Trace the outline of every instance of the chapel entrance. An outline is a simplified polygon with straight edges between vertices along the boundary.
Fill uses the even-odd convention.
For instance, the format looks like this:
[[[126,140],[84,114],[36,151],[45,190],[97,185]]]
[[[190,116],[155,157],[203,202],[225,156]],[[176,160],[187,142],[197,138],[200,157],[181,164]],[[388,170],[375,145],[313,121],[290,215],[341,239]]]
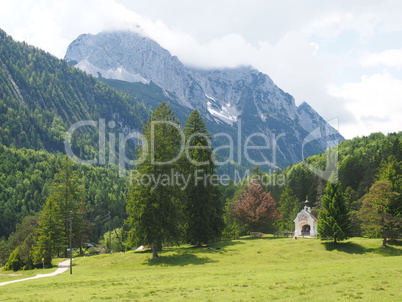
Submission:
[[[302,231],[301,229],[302,236],[310,236],[310,225],[307,224],[302,226]]]

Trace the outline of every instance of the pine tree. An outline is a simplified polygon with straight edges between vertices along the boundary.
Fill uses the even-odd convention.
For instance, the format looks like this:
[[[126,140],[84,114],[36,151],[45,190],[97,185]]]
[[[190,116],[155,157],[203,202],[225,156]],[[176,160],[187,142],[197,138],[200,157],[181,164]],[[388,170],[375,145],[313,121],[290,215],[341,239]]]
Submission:
[[[335,183],[328,181],[325,191],[325,194],[322,199],[322,209],[319,213],[318,226],[318,231],[319,235],[322,240],[329,239],[333,239],[334,243],[347,239],[349,235],[351,224],[344,194],[343,194],[341,185],[339,182]]]
[[[171,176],[178,172],[178,160],[182,151],[182,138],[179,131],[179,123],[167,104],[162,102],[159,107],[155,110],[143,130],[147,144],[140,147],[139,156],[142,161],[137,166],[137,170],[133,172],[134,178],[126,203],[128,217],[126,222],[131,226],[130,237],[133,244],[143,244],[152,246],[152,258],[158,257],[158,251],[164,242],[177,242],[180,236],[179,226],[182,221],[180,214],[182,210],[179,202],[180,191]]]
[[[246,191],[237,202],[233,208],[232,215],[237,218],[245,224],[248,225],[251,231],[264,232],[270,231],[275,221],[281,217],[277,207],[277,203],[273,198],[270,193],[265,192],[262,186],[255,179],[249,186]]]
[[[219,238],[224,227],[223,218],[223,206],[222,197],[216,179],[218,179],[216,175],[213,150],[210,141],[211,138],[208,132],[204,122],[198,110],[194,110],[190,115],[184,128],[184,132],[186,139],[186,143],[185,156],[183,164],[184,175],[189,181],[188,185],[185,187],[186,203],[187,238],[190,242],[199,246],[213,239]]]
[[[41,213],[39,223],[37,230],[37,245],[34,252],[34,262],[37,266],[42,263],[42,257],[44,260],[44,264],[48,267],[52,267],[52,258],[56,255],[60,254],[66,247],[66,235],[63,222],[63,216],[60,207],[52,195],[47,200]]]
[[[72,218],[73,222],[72,227],[72,237],[74,245],[79,248],[81,252],[82,245],[88,234],[90,229],[90,223],[84,220],[84,216],[87,212],[85,206],[84,199],[85,195],[82,187],[79,182],[79,178],[77,172],[73,170],[72,161],[65,157],[57,174],[55,174],[55,178],[52,184],[51,192],[49,197],[57,203],[63,216],[63,224],[64,228],[62,236],[65,238],[65,245],[68,245],[68,235],[70,231],[70,212],[72,212]]]

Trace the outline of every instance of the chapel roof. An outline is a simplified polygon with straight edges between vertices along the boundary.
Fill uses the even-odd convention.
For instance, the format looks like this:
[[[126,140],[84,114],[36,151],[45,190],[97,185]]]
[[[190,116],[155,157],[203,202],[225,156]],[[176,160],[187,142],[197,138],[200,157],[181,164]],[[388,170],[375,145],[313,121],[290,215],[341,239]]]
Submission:
[[[307,211],[303,209],[297,214],[296,218],[297,217],[301,214],[304,214],[310,216],[314,221],[318,221],[318,220],[314,215]]]

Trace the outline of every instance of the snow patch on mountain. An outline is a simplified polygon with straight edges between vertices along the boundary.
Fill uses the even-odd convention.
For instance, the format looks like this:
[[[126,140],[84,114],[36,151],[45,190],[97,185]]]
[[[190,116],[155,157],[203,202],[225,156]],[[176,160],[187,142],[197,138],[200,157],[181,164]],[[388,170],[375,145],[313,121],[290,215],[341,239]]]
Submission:
[[[230,105],[230,103],[224,104],[223,104],[219,107],[220,102],[218,102],[213,98],[205,94],[205,95],[210,101],[207,102],[207,109],[210,114],[224,122],[230,125],[233,125],[233,123],[237,122],[238,117],[239,113],[236,108]]]
[[[109,79],[114,79],[131,82],[141,82],[145,84],[149,84],[151,82],[140,75],[131,73],[126,70],[121,66],[115,69],[111,69],[105,70],[99,68],[90,63],[86,58],[76,65],[76,67],[87,73],[92,75],[95,77],[101,77]]]

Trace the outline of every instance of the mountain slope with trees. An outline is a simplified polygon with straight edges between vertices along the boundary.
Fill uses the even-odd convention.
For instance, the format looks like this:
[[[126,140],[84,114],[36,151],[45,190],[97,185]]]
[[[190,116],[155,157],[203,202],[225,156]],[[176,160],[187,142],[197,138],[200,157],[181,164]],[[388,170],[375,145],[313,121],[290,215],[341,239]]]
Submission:
[[[51,186],[57,172],[62,166],[65,155],[59,153],[55,155],[43,150],[37,151],[29,149],[16,149],[0,146],[0,241],[9,238],[13,249],[17,246],[19,241],[23,241],[27,234],[23,235],[18,240],[17,235],[25,232],[32,223],[24,224],[24,218],[33,216],[40,212],[51,192]],[[117,227],[122,226],[125,218],[125,198],[128,188],[126,178],[119,177],[119,169],[113,166],[101,167],[74,164],[73,169],[78,173],[79,183],[83,188],[82,198],[86,201],[86,209],[89,213],[84,217],[94,225],[89,237],[90,241],[96,241],[109,228],[104,219],[109,210],[111,214],[112,226]],[[13,236],[9,236],[16,232]]]
[[[129,97],[79,70],[68,65],[65,61],[58,59],[46,52],[25,43],[16,42],[4,32],[0,30],[0,144],[11,147],[18,148],[45,149],[51,152],[64,152],[64,135],[71,125],[79,121],[104,119],[108,122],[113,120],[116,124],[116,132],[128,132],[123,129],[140,129],[148,117],[149,112],[142,103],[138,102],[133,97]],[[78,156],[93,158],[93,154],[98,154],[98,133],[92,129],[73,139],[73,149]]]
[[[364,198],[374,183],[381,180],[390,182],[393,195],[392,201],[390,201],[394,217],[402,217],[402,195],[397,195],[402,193],[402,132],[386,134],[374,133],[366,137],[359,137],[340,143],[337,148],[338,156],[338,177],[340,189],[345,196],[347,209],[350,213],[352,223],[349,236],[369,235],[370,232],[362,232],[361,226],[362,222],[359,212]],[[306,159],[305,161],[277,172],[270,176],[271,180],[283,175],[286,180],[286,185],[290,187],[299,203],[299,209],[303,208],[300,204],[307,196],[313,207],[313,211],[317,216],[322,207],[322,198],[325,193],[326,181],[315,174],[309,169],[308,165],[322,169],[326,168],[326,154],[320,154]],[[282,205],[281,196],[285,187],[271,185],[270,190],[276,200]]]

